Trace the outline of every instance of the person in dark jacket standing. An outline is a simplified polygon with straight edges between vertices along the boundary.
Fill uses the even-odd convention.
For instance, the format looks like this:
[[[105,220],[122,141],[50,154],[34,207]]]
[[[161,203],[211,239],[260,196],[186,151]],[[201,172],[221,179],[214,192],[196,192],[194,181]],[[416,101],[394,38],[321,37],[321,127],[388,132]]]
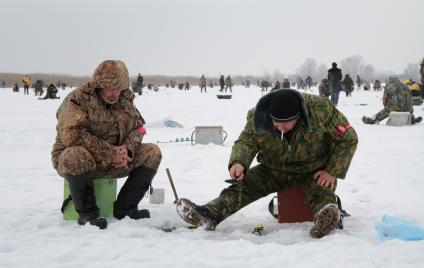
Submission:
[[[358,74],[356,77],[356,81],[358,90],[359,90],[362,84],[362,80],[360,76]]]
[[[135,83],[135,88],[134,92],[136,92],[140,95],[142,95],[143,80],[144,80],[142,75],[139,72]]]
[[[313,85],[313,81],[311,77],[311,76],[308,75],[306,79],[305,78],[305,82],[309,90],[310,90]]]
[[[328,78],[330,86],[331,94],[331,100],[335,106],[336,104],[337,106],[340,90],[342,90],[341,84],[342,76],[342,70],[338,68],[337,67],[337,63],[333,62],[332,64],[332,68],[328,70]]]
[[[43,91],[44,84],[43,80],[37,80],[34,86],[35,97],[36,96],[41,96],[43,94],[44,90]]]
[[[223,76],[222,74],[219,80],[220,87],[221,87],[219,91],[222,92],[223,92],[225,84],[224,74]]]
[[[231,93],[232,91],[232,82],[231,77],[229,74],[225,80],[225,91],[226,93],[228,88],[229,88]]]
[[[200,79],[200,84],[201,94],[204,88],[205,93],[207,93],[206,88],[207,81],[206,80],[205,75],[202,74],[201,78]]]
[[[342,80],[343,87],[345,91],[346,95],[346,97],[352,96],[351,94],[354,89],[354,83],[352,79],[349,74],[346,74],[343,81]]]

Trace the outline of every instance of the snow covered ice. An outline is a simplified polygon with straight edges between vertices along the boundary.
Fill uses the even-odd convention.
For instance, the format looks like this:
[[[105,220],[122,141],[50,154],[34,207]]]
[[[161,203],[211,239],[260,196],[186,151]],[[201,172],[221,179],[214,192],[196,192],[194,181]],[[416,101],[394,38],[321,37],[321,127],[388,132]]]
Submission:
[[[424,241],[380,241],[374,225],[385,214],[412,220],[424,226],[424,178],[424,122],[415,126],[389,127],[383,122],[378,125],[366,125],[361,122],[362,115],[371,116],[382,108],[382,92],[353,91],[351,99],[341,93],[338,107],[347,117],[358,134],[359,144],[346,179],[338,181],[337,193],[341,196],[344,208],[353,216],[344,219],[345,228],[321,239],[314,239],[309,236],[310,223],[280,224],[267,212],[267,205],[273,195],[263,198],[243,209],[220,224],[214,232],[181,228],[187,225],[178,216],[173,202],[174,198],[164,168],[170,168],[179,197],[185,197],[198,204],[203,204],[218,196],[221,190],[228,185],[223,181],[228,179],[227,163],[233,142],[244,127],[247,111],[254,106],[262,94],[258,87],[233,87],[233,99],[221,100],[216,99],[217,88],[209,89],[207,94],[201,94],[199,87],[193,87],[190,91],[162,88],[158,92],[148,91],[134,100],[136,105],[147,122],[157,122],[169,117],[182,124],[184,128],[148,127],[144,142],[168,141],[190,136],[195,126],[222,125],[228,136],[223,146],[211,145],[192,145],[188,142],[158,143],[164,156],[152,186],[165,189],[165,204],[153,205],[145,197],[139,206],[151,210],[151,218],[136,221],[126,218],[120,221],[110,217],[108,228],[102,231],[93,226],[79,226],[75,221],[63,221],[60,209],[63,198],[63,180],[52,167],[50,154],[56,133],[56,110],[70,89],[58,92],[62,99],[40,101],[35,96],[12,92],[10,88],[0,89],[0,181],[0,267],[243,267],[424,267]],[[250,234],[257,224],[263,224],[267,236],[258,236]],[[424,106],[414,106],[416,116],[424,116]],[[168,233],[160,229],[178,227],[175,231]],[[318,94],[315,86],[311,93]],[[124,180],[118,180],[119,188]]]

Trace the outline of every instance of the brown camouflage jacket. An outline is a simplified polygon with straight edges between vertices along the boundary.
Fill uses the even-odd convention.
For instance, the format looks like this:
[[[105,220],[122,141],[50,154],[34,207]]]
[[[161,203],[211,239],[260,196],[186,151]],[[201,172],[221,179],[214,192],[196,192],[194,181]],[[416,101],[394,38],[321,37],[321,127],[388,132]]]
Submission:
[[[358,142],[356,133],[344,115],[328,100],[318,96],[303,94],[291,89],[280,89],[272,92],[261,98],[256,107],[248,112],[246,125],[233,147],[229,162],[229,166],[236,162],[242,164],[247,169],[257,154],[257,161],[270,169],[280,177],[309,175],[319,170],[324,169],[335,177],[343,179],[346,175]],[[275,93],[282,90],[288,90],[296,93],[302,104],[301,118],[292,130],[292,136],[290,143],[285,139],[281,140],[280,132],[273,127],[268,109],[270,101]]]
[[[55,168],[57,168],[59,155],[65,148],[73,146],[82,146],[90,152],[95,160],[98,167],[105,168],[111,167],[112,159],[112,152],[113,146],[126,145],[128,150],[134,154],[134,144],[142,142],[143,135],[137,130],[145,123],[137,108],[133,105],[134,94],[128,89],[123,90],[118,100],[115,104],[106,104],[99,96],[96,89],[88,83],[72,91],[65,99],[57,111],[57,117],[58,123],[56,128],[57,132],[56,141],[53,147],[52,154],[52,161]]]

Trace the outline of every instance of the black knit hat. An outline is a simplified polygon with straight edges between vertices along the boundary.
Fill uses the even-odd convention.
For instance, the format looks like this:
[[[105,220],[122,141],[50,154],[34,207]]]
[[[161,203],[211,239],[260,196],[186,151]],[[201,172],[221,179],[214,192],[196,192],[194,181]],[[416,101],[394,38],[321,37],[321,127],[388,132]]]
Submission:
[[[270,116],[274,121],[279,122],[288,122],[297,119],[300,115],[301,109],[299,99],[293,93],[287,92],[280,92],[273,97],[271,101],[269,110],[270,112]]]

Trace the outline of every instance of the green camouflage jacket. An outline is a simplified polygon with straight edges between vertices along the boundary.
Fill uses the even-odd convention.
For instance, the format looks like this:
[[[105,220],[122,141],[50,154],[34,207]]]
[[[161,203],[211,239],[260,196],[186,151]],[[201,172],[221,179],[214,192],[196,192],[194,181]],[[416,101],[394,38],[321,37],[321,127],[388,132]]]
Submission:
[[[257,161],[272,170],[278,176],[290,176],[294,177],[313,174],[317,171],[325,169],[329,173],[337,178],[345,178],[347,172],[358,142],[356,133],[344,115],[336,109],[330,101],[322,97],[306,94],[301,94],[297,91],[289,89],[282,89],[271,92],[260,99],[256,107],[248,112],[246,125],[232,149],[229,166],[236,162],[242,164],[246,171],[257,154]],[[273,95],[281,91],[290,91],[296,94],[302,105],[301,117],[294,128],[290,143],[284,138],[281,142],[280,132],[273,127],[268,108]]]
[[[398,78],[390,77],[387,85],[385,86],[383,98],[383,105],[392,111],[405,112],[413,112],[413,104],[411,95],[409,87],[401,83]]]

